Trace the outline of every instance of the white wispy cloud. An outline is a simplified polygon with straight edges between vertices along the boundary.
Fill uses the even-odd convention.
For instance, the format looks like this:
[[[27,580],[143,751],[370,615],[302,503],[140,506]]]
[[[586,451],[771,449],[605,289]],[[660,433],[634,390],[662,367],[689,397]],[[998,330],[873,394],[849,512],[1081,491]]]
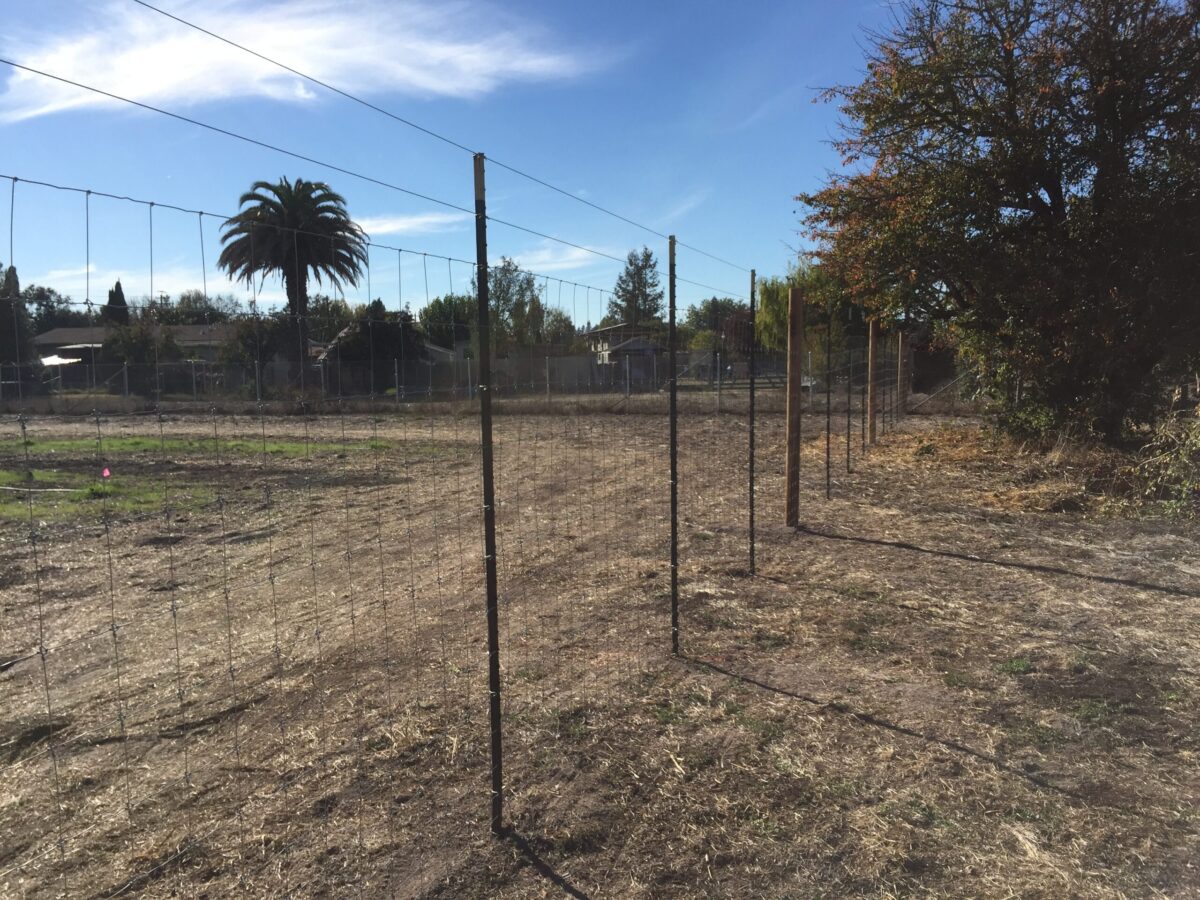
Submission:
[[[585,250],[549,242],[544,242],[539,246],[530,250],[515,254],[512,257],[521,268],[540,273],[577,272],[596,266],[597,262],[605,262],[601,258]],[[612,253],[603,249],[602,252]]]
[[[425,212],[416,214],[400,215],[389,215],[358,218],[356,223],[371,237],[399,234],[403,235],[453,231],[473,219],[469,214],[453,212]]]
[[[789,109],[793,109],[801,104],[806,93],[816,93],[810,88],[806,88],[800,84],[793,84],[759,101],[752,111],[734,126],[735,131],[746,130],[775,117]]]
[[[56,269],[34,273],[28,277],[22,276],[22,285],[37,284],[50,287],[80,304],[87,299],[90,286],[90,298],[95,305],[106,302],[108,289],[119,279],[130,302],[140,302],[149,292],[150,279],[148,270],[134,268],[123,270],[93,265],[86,268]],[[244,284],[235,284],[221,271],[209,271],[206,276],[197,267],[164,265],[156,268],[154,274],[154,293],[164,292],[174,297],[186,290],[200,290],[206,283],[209,294],[232,294],[240,298],[248,297],[250,292]],[[274,287],[268,280],[267,288],[274,291]]]
[[[669,209],[662,215],[661,220],[664,224],[672,223],[682,218],[699,207],[711,196],[712,192],[710,188],[703,188],[691,192]]]
[[[290,0],[263,4],[244,0],[188,0],[171,5],[172,12],[349,92],[372,95],[395,92],[422,97],[479,97],[508,83],[566,79],[579,74],[603,54],[572,52],[533,23],[523,22],[482,0]],[[115,0],[103,0],[71,25],[41,32],[23,30],[9,18],[0,46],[15,61],[146,103],[179,109],[222,100],[261,97],[288,102],[312,102],[318,90],[292,74],[141,7]],[[0,92],[0,121],[14,122],[74,109],[112,105],[114,101],[25,72],[12,71]]]
[[[96,272],[96,265],[89,264],[88,266],[50,270],[43,275],[38,282],[44,284],[57,284],[66,280],[80,283],[84,283],[88,274]]]

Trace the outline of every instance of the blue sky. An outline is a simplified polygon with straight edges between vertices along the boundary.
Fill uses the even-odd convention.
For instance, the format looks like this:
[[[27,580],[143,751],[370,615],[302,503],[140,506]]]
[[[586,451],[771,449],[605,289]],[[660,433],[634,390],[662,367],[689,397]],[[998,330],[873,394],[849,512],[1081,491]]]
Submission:
[[[478,0],[162,0],[155,4],[625,216],[765,275],[782,274],[800,241],[796,193],[815,187],[839,161],[828,143],[836,128],[837,110],[815,101],[818,88],[859,78],[865,29],[888,24],[886,2],[617,2],[590,4],[526,0],[495,3]],[[473,206],[469,155],[346,101],[127,0],[0,0],[3,57],[202,120],[461,206]],[[229,215],[251,181],[286,176],[325,180],[346,197],[351,214],[380,243],[418,252],[399,256],[393,251],[371,250],[371,295],[418,309],[430,297],[469,284],[470,266],[420,258],[419,251],[473,259],[474,239],[471,218],[431,203],[0,66],[0,173]],[[131,299],[147,295],[151,286],[148,209],[93,196],[86,226],[83,197],[18,183],[10,253],[24,284],[38,282],[99,303],[117,276]],[[491,165],[488,185],[490,214],[619,257],[646,243],[665,268],[666,242]],[[154,291],[200,288],[249,296],[218,273],[219,221],[158,209],[154,218]],[[610,290],[621,266],[603,258],[493,224],[488,249],[555,278]],[[745,295],[747,274],[681,248],[679,276]],[[581,322],[600,318],[604,297],[550,280],[547,295]],[[9,262],[9,184],[0,181],[1,261]],[[714,292],[680,284],[681,307]],[[366,301],[366,282],[345,292],[348,301]],[[277,303],[281,287],[268,281],[261,299]]]

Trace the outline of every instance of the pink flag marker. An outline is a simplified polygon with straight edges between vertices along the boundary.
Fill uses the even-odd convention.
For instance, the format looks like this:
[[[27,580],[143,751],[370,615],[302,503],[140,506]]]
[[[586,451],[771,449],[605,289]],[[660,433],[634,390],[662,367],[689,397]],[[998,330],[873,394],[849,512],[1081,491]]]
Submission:
[[[111,475],[110,469],[107,467],[105,467],[102,472],[102,478],[109,478]]]

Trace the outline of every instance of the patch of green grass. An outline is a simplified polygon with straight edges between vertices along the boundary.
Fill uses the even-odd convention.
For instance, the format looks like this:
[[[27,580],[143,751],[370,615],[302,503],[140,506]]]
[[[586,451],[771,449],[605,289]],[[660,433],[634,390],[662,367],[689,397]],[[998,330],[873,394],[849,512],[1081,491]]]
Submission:
[[[1002,673],[1017,676],[1029,674],[1034,668],[1032,663],[1029,659],[1022,657],[1014,657],[998,665],[998,670]]]
[[[884,815],[900,820],[914,827],[926,829],[953,826],[953,821],[943,814],[937,807],[925,800],[912,798],[897,802],[891,802],[884,804],[882,811]]]
[[[759,837],[768,841],[778,841],[782,834],[782,828],[780,824],[769,816],[761,815],[750,821],[750,826],[753,832]]]
[[[161,440],[148,436],[104,437],[102,455],[107,459],[132,454],[151,454],[192,455],[214,457],[267,455],[288,458],[301,458],[311,454],[339,453],[345,450],[353,451],[389,449],[391,444],[382,440],[348,441],[343,448],[341,441],[266,440],[248,438],[216,439],[205,437],[188,438],[170,437]],[[21,453],[27,448],[31,455],[59,455],[83,458],[96,458],[98,445],[94,438],[73,438],[31,438],[22,443],[20,439],[0,439],[0,452]]]
[[[860,617],[847,620],[843,626],[849,633],[843,639],[851,649],[859,652],[880,653],[893,649],[893,643],[885,636],[873,633],[874,628],[887,622],[884,617],[868,613]]]
[[[737,623],[732,619],[727,616],[721,615],[710,609],[702,608],[691,613],[691,614],[696,623],[707,629],[730,629],[735,628]]]
[[[834,590],[843,595],[855,599],[870,602],[878,602],[886,600],[886,595],[880,591],[858,584],[850,583],[836,586]]]
[[[1016,743],[1034,746],[1041,750],[1048,750],[1062,746],[1074,740],[1074,737],[1058,729],[1030,720],[1025,720],[1014,723],[1007,729],[1009,737]]]
[[[1051,809],[1037,809],[1025,806],[1015,806],[1003,816],[1005,820],[1016,822],[1034,824],[1052,824],[1058,820]]]
[[[25,486],[31,483],[38,484],[52,484],[61,479],[62,474],[52,470],[40,469],[27,470],[23,469],[0,469],[0,486]]]
[[[540,681],[545,677],[546,673],[541,667],[535,665],[533,666],[517,668],[513,674],[515,679],[531,683]]]
[[[1099,668],[1100,655],[1096,653],[1088,651],[1081,651],[1074,656],[1071,663],[1071,667],[1072,671],[1078,674]]]
[[[860,792],[859,784],[847,779],[834,779],[824,782],[821,786],[824,794],[837,803],[848,803],[857,799]]]
[[[734,720],[738,725],[755,734],[760,747],[765,747],[784,736],[786,729],[784,723],[768,718],[759,718],[744,710],[734,716]]]
[[[757,647],[765,650],[780,649],[789,645],[791,641],[788,635],[775,631],[764,629],[755,629],[752,636],[752,640]]]
[[[668,700],[659,702],[654,708],[654,714],[659,723],[663,725],[674,725],[681,724],[686,721],[686,714],[684,709]]]
[[[893,644],[887,639],[877,635],[855,635],[847,641],[850,648],[858,652],[881,654],[893,649]]]
[[[948,687],[956,689],[972,689],[977,686],[974,680],[969,676],[963,673],[950,671],[943,674],[943,683]]]
[[[18,489],[22,486],[36,487],[32,494],[34,519],[43,522],[58,522],[73,518],[97,518],[106,514],[112,518],[158,511],[162,509],[165,479],[141,477],[116,478],[101,482],[86,474],[34,468],[31,472],[16,470],[0,470],[0,487],[17,489],[0,491],[0,520],[27,523],[30,515],[29,496]],[[210,502],[214,495],[208,487],[192,485],[184,492],[173,492],[171,505],[177,509],[192,508]]]
[[[1114,704],[1105,699],[1099,699],[1089,698],[1078,703],[1073,711],[1074,716],[1083,722],[1095,725],[1101,725],[1123,711],[1123,707],[1119,704]]]
[[[567,710],[553,710],[550,715],[551,729],[556,735],[568,737],[572,739],[579,739],[585,737],[589,731],[589,727],[587,719],[587,709],[583,707],[577,707]]]

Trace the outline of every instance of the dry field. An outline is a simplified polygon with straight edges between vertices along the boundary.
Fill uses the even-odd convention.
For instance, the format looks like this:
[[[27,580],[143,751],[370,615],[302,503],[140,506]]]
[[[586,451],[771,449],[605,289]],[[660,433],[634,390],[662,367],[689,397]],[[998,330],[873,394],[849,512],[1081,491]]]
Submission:
[[[0,896],[191,897],[866,896],[1200,896],[1197,749],[1200,569],[1196,526],[1094,512],[1071,469],[988,438],[973,421],[911,417],[845,475],[842,447],[831,501],[824,500],[824,443],[813,434],[804,459],[803,529],[793,533],[782,522],[782,416],[760,420],[758,573],[748,574],[744,416],[687,412],[681,426],[681,657],[670,657],[666,420],[633,402],[614,413],[537,414],[510,409],[496,419],[507,836],[489,837],[486,667],[477,419],[444,411],[319,416],[38,417],[0,424]]]

